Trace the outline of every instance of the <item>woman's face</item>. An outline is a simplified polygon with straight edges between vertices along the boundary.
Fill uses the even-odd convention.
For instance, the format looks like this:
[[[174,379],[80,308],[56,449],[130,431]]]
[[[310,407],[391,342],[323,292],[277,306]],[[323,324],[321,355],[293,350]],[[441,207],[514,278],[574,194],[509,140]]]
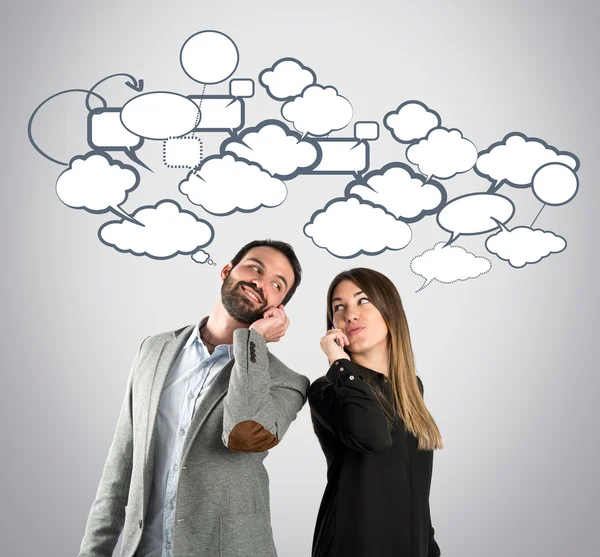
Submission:
[[[346,348],[350,353],[355,354],[369,351],[376,347],[387,349],[388,329],[380,312],[355,283],[349,280],[343,280],[333,290],[332,301],[333,323],[335,328],[341,329],[347,336],[350,343]]]

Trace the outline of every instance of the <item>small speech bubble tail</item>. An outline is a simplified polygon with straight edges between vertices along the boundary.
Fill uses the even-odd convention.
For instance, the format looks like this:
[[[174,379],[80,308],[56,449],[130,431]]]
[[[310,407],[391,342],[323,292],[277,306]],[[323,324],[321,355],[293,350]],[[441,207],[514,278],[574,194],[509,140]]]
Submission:
[[[445,248],[446,247],[451,245],[461,234],[459,232],[458,234],[454,232],[453,231],[450,238],[443,247]]]
[[[210,265],[216,266],[216,264],[212,259],[208,259],[207,263]]]
[[[224,108],[226,108],[233,104],[240,99],[237,98],[239,97],[233,97],[231,101],[226,105],[225,106]]]
[[[153,172],[153,170],[144,163],[138,158],[136,152],[130,149],[126,149],[124,152],[128,158],[137,164],[145,168],[151,172]]]
[[[111,206],[110,211],[114,213],[116,215],[122,217],[126,220],[140,226],[144,227],[145,225],[131,216],[126,212],[124,210],[117,206]]]
[[[350,148],[350,152],[351,151],[357,147],[362,144],[362,140],[357,140],[357,142]]]
[[[499,181],[492,183],[492,185],[488,188],[487,193],[496,193],[504,183],[504,180],[499,180]]]
[[[490,217],[501,229],[502,230],[506,232],[510,232],[510,230],[500,221],[494,217]]]
[[[425,280],[424,284],[418,289],[414,292],[417,293],[425,289],[434,279],[432,278],[428,280]]]
[[[425,182],[424,180],[423,185],[429,182],[430,180],[433,176],[433,174],[431,174],[427,176]]]

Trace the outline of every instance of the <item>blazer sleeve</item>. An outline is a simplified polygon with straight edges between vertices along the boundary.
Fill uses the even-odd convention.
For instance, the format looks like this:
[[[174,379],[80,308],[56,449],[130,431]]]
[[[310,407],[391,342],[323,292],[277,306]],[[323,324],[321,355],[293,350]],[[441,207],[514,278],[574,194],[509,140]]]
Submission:
[[[145,340],[140,346],[133,363],[128,377],[125,396],[122,405],[116,429],[104,467],[95,498],[88,516],[84,535],[79,552],[79,557],[111,557],[124,524],[125,514],[131,477],[133,458],[132,382]]]
[[[224,412],[222,441],[231,451],[252,452],[263,452],[277,445],[305,403],[309,380],[300,374],[288,373],[281,383],[272,384],[271,379],[267,346],[264,337],[259,333],[250,329],[241,328],[234,331],[234,363],[231,373],[228,391],[224,401]]]
[[[391,432],[384,412],[371,388],[364,380],[358,367],[348,359],[339,359],[332,364],[325,377],[315,381],[309,390],[308,396],[314,428],[317,433],[323,430],[331,432],[347,447],[360,452],[377,454],[385,452],[391,448],[392,444]]]

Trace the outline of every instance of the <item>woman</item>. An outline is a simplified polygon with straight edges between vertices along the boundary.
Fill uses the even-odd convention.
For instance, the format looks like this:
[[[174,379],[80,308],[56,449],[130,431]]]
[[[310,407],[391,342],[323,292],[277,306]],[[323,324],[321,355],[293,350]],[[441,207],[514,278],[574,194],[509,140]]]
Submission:
[[[314,557],[438,557],[441,551],[435,540],[429,512],[429,494],[434,450],[442,447],[441,435],[423,400],[423,386],[416,374],[408,326],[400,297],[393,283],[379,272],[364,268],[356,268],[337,275],[329,287],[327,298],[327,333],[321,340],[321,347],[328,358],[330,367],[326,375],[312,383],[308,395],[313,425],[327,461],[327,484],[317,519],[312,553]]]

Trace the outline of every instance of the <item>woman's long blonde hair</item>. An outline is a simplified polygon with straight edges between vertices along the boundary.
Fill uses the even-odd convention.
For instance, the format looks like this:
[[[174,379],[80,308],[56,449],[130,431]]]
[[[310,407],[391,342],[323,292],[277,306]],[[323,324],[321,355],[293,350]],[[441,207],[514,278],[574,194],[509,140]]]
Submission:
[[[392,408],[378,388],[373,389],[389,420],[399,415],[408,431],[418,439],[418,449],[427,450],[439,449],[443,446],[441,434],[433,418],[426,407],[418,385],[408,324],[399,293],[393,282],[380,272],[366,268],[355,268],[339,273],[333,280],[327,292],[327,331],[333,326],[333,316],[332,299],[334,290],[341,281],[348,280],[356,284],[380,312],[388,328],[388,357],[390,365],[389,379],[394,395],[394,406]]]

